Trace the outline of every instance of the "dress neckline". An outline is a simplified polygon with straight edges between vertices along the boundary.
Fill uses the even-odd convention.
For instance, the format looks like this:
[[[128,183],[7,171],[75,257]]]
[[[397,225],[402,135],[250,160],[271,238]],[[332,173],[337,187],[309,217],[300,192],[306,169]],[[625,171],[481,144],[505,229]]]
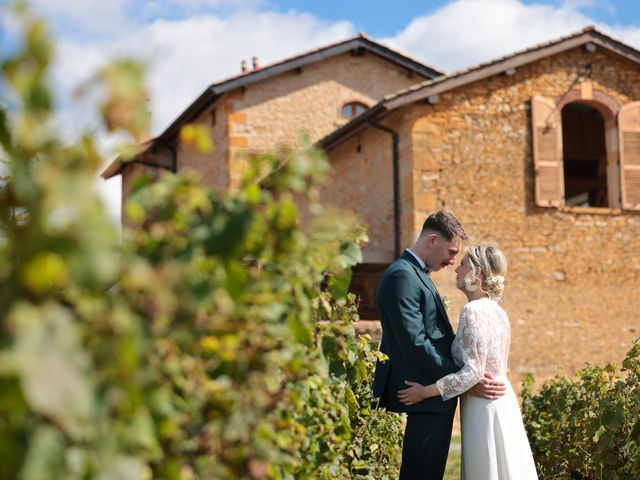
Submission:
[[[482,298],[475,299],[468,302],[468,304],[475,302],[486,300],[489,300],[495,302],[495,300],[494,300],[489,297],[480,297]]]

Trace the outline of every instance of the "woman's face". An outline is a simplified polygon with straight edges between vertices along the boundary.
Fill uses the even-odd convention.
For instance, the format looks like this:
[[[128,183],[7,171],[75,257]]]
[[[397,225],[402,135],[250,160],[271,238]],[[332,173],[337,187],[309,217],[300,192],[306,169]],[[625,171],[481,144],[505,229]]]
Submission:
[[[473,270],[469,262],[469,255],[465,254],[461,260],[459,266],[455,269],[456,277],[456,287],[463,292],[467,291],[465,284],[465,277]]]

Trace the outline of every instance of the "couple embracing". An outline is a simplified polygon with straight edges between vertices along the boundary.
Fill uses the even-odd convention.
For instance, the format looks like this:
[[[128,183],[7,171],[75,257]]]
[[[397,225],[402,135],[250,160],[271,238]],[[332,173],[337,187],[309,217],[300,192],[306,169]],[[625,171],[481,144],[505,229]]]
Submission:
[[[493,246],[473,245],[468,247],[456,269],[456,287],[466,294],[468,301],[461,312],[457,335],[453,331],[442,300],[430,278],[430,273],[453,264],[467,237],[459,221],[451,213],[440,211],[428,216],[417,242],[385,271],[377,291],[377,303],[383,334],[380,348],[390,359],[376,366],[374,393],[380,400],[378,405],[390,411],[407,413],[407,422],[403,442],[401,480],[441,480],[444,474],[457,398],[461,398],[462,459],[461,476],[462,480],[525,480],[537,478],[535,466],[521,416],[517,398],[506,376],[510,339],[510,322],[500,304],[508,264],[502,252]]]

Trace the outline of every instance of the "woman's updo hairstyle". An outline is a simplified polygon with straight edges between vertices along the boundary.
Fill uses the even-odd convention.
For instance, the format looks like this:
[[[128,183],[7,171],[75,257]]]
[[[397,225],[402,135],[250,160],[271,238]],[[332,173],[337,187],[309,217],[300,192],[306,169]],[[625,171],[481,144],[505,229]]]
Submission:
[[[505,278],[507,273],[507,263],[506,258],[500,249],[491,245],[487,246],[478,244],[469,246],[467,250],[470,265],[474,276],[474,280],[478,278],[475,274],[478,267],[483,275],[482,284],[480,289],[492,299],[500,303],[504,289]]]

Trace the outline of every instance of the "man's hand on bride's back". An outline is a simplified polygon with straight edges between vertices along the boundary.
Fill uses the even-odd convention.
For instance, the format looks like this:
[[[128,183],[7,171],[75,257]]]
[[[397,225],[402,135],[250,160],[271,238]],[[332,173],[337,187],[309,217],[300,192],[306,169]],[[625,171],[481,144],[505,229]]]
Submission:
[[[506,391],[506,387],[505,383],[494,379],[494,376],[490,372],[485,372],[483,379],[468,391],[471,395],[489,400],[494,400],[499,398],[504,395]]]

